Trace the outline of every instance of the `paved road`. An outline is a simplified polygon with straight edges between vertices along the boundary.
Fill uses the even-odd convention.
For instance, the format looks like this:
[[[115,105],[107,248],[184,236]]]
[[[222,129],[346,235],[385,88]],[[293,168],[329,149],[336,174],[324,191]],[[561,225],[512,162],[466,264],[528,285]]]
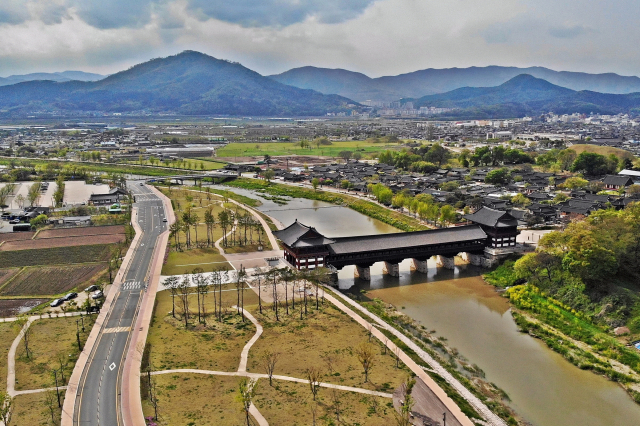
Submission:
[[[135,205],[138,209],[137,221],[142,230],[142,234],[119,292],[115,297],[114,302],[94,347],[79,383],[73,422],[74,426],[118,426],[122,424],[120,405],[120,392],[122,380],[122,370],[131,334],[131,328],[135,322],[138,309],[148,281],[150,268],[157,238],[167,228],[163,220],[165,214],[162,202],[150,189],[135,182],[128,182],[129,187],[136,198]]]

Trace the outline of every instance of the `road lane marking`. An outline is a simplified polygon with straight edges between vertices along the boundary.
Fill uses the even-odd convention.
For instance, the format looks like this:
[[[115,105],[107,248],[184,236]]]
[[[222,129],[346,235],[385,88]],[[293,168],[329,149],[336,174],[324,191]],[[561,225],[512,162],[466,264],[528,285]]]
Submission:
[[[113,328],[108,328],[104,329],[103,334],[113,333],[128,332],[131,330],[131,327],[111,327]]]
[[[116,366],[115,362],[112,362],[112,363],[109,367],[109,368],[112,372],[116,367]]]

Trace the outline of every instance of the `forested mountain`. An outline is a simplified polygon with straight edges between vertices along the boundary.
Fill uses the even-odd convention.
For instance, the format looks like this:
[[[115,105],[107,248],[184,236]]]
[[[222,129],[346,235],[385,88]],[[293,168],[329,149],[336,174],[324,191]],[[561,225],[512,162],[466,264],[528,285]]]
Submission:
[[[35,73],[20,75],[14,75],[4,78],[0,77],[0,86],[11,85],[23,82],[30,81],[46,80],[58,82],[65,82],[74,80],[81,81],[97,81],[105,78],[105,76],[98,74],[82,72],[83,71],[63,71],[65,72],[49,73]]]
[[[589,91],[576,91],[555,85],[530,75],[522,74],[501,85],[494,87],[467,87],[440,94],[426,96],[416,99],[405,99],[401,102],[413,101],[415,109],[423,106],[447,108],[459,108],[451,116],[474,118],[521,117],[527,115],[537,115],[550,112],[559,114],[568,113],[592,113],[613,114],[629,112],[636,113],[640,111],[640,93],[636,93],[624,95],[606,94]]]
[[[279,116],[288,115],[305,116],[322,115],[331,111],[340,111],[353,101],[336,95],[326,95],[310,90],[305,90],[282,84],[263,76],[236,63],[217,59],[197,52],[186,51],[174,56],[156,59],[140,64],[96,82],[69,82],[35,81],[0,87],[0,109],[4,114],[17,115],[37,111],[82,112],[88,111],[170,113],[193,115],[219,114],[224,115]]]
[[[633,76],[622,76],[613,73],[593,74],[574,72],[560,72],[541,67],[519,68],[513,67],[489,66],[481,67],[438,69],[427,69],[399,75],[371,78],[366,75],[340,69],[332,69],[309,67],[296,68],[270,77],[279,82],[302,88],[311,89],[327,94],[338,94],[360,102],[367,100],[392,101],[405,97],[415,98],[427,95],[441,93],[464,87],[490,87],[497,86],[521,74],[528,74],[548,81],[553,84],[575,90],[588,90],[603,93],[626,94],[640,91],[640,78]]]

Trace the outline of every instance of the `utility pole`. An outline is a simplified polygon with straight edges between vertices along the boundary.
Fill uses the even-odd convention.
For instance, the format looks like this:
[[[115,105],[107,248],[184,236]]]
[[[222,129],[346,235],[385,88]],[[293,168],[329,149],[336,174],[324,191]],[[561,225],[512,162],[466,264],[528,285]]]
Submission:
[[[82,331],[85,332],[85,328],[84,325],[83,316],[81,312],[80,317],[82,325]]]
[[[443,413],[443,426],[446,426],[446,413],[447,412]]]

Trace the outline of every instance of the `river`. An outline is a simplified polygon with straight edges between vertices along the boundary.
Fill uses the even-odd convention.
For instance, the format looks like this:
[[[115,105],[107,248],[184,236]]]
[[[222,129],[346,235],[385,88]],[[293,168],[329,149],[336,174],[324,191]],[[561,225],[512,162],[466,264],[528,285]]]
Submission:
[[[339,273],[339,286],[341,290],[368,290],[368,297],[376,297],[393,304],[402,311],[447,340],[449,345],[458,349],[462,355],[485,371],[487,380],[496,384],[510,396],[512,406],[518,414],[535,426],[629,426],[640,425],[640,407],[616,384],[592,373],[578,369],[538,340],[519,332],[509,310],[509,302],[481,279],[482,269],[468,265],[457,265],[454,271],[436,267],[435,261],[429,260],[429,274],[411,272],[409,259],[400,264],[401,277],[395,278],[382,274],[382,264],[375,264],[371,269],[371,283],[353,278],[353,267],[345,267]],[[296,219],[330,237],[398,232],[395,228],[346,208],[311,200],[295,199],[283,206],[261,199],[263,205],[258,209],[287,225]],[[234,189],[234,191],[255,198],[260,198],[248,191]]]

